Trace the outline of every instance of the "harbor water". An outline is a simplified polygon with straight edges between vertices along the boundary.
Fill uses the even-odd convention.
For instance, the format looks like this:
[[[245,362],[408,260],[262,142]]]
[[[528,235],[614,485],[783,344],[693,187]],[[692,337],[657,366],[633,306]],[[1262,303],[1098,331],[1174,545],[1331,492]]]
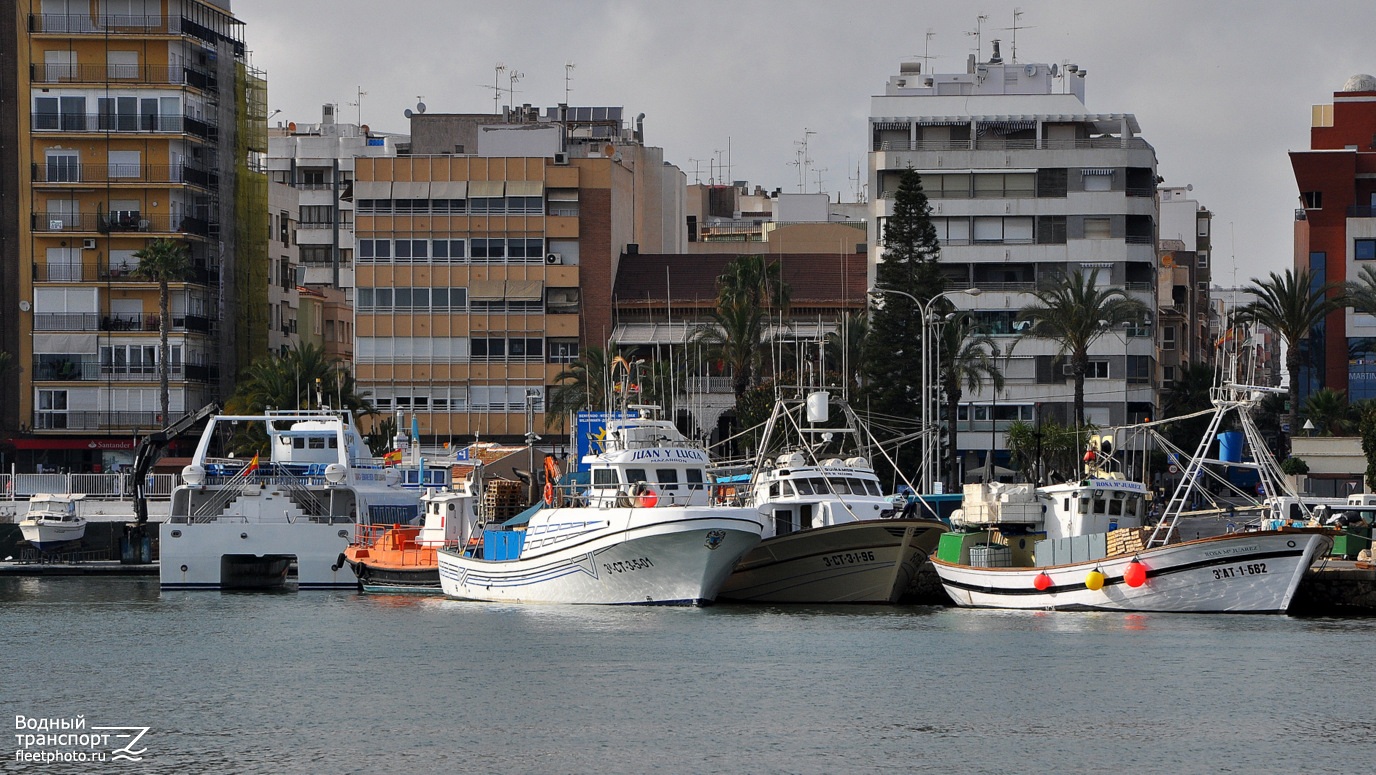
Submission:
[[[982,611],[925,607],[785,607],[721,605],[700,609],[492,605],[336,592],[253,594],[160,591],[153,579],[0,578],[0,707],[6,719],[82,719],[90,726],[147,727],[139,763],[22,762],[5,750],[0,772],[401,773],[956,772],[1344,773],[1369,770],[1373,750],[1372,681],[1367,650],[1376,632],[1376,619]]]

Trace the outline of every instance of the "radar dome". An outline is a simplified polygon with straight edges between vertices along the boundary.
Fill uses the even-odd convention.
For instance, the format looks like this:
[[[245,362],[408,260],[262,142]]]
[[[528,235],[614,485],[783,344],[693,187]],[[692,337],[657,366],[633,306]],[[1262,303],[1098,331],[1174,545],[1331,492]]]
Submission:
[[[1369,92],[1376,91],[1376,77],[1368,74],[1356,74],[1347,79],[1341,90],[1344,92]]]

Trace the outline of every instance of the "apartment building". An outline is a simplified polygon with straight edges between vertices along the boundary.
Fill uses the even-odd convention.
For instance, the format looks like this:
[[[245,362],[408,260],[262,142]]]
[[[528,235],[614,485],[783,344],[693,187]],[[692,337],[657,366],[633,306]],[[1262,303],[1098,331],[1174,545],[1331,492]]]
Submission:
[[[527,409],[535,411],[537,427],[544,428],[544,395],[556,376],[589,344],[604,345],[613,332],[612,285],[619,262],[633,260],[641,245],[656,252],[680,249],[684,238],[683,172],[664,161],[662,149],[643,146],[641,121],[626,127],[619,108],[550,107],[545,113],[523,106],[497,114],[413,114],[410,153],[394,157],[361,157],[354,160],[356,378],[385,416],[396,410],[416,415],[423,443],[518,440],[527,432]]]
[[[1192,187],[1158,187],[1160,217],[1156,306],[1158,312],[1160,385],[1165,389],[1175,382],[1182,366],[1190,363],[1214,365],[1219,342],[1226,332],[1218,318],[1214,317],[1210,297],[1212,252],[1211,247],[1212,214],[1192,197]]]
[[[17,133],[5,156],[0,208],[17,230],[5,229],[1,297],[21,312],[0,338],[21,368],[6,390],[5,427],[16,432],[20,466],[39,463],[82,470],[122,461],[128,452],[101,452],[165,424],[158,398],[158,287],[137,274],[137,252],[155,239],[175,239],[190,252],[191,273],[171,287],[171,413],[174,417],[229,394],[237,368],[268,350],[267,188],[263,167],[266,121],[264,76],[247,62],[243,23],[231,14],[228,0],[17,0],[14,17],[4,19],[6,59],[0,97],[16,111]]]
[[[951,302],[975,316],[1005,352],[1017,341],[1011,357],[1001,363],[1008,384],[997,396],[990,387],[967,395],[956,418],[962,455],[972,450],[981,463],[986,449],[1005,450],[1004,431],[1015,420],[1072,419],[1073,384],[1053,342],[1020,338],[1016,315],[1030,303],[1036,286],[1071,273],[1097,273],[1098,283],[1121,288],[1150,307],[1155,307],[1158,220],[1156,156],[1131,113],[1093,113],[1085,106],[1085,68],[1002,60],[997,41],[987,62],[971,54],[964,73],[924,73],[919,62],[905,62],[871,103],[869,165],[871,201],[870,281],[883,252],[883,231],[901,175],[909,166],[918,171],[931,205]],[[1093,347],[1085,394],[1087,420],[1101,426],[1134,422],[1156,414],[1156,325],[1150,320],[1101,338]]]
[[[354,228],[354,160],[359,157],[394,157],[408,148],[408,137],[372,132],[368,126],[337,121],[337,105],[325,104],[318,123],[280,121],[268,131],[268,163],[274,250],[280,249],[281,295],[269,325],[285,345],[308,341],[322,345],[328,356],[352,363],[353,356]]]
[[[1308,269],[1316,283],[1358,280],[1363,266],[1376,266],[1376,76],[1361,74],[1350,77],[1329,104],[1313,106],[1311,114],[1310,149],[1290,152],[1301,207],[1295,210],[1295,268]],[[1317,389],[1325,387],[1345,392],[1351,401],[1376,397],[1376,318],[1342,309],[1329,314],[1301,345],[1300,401]]]

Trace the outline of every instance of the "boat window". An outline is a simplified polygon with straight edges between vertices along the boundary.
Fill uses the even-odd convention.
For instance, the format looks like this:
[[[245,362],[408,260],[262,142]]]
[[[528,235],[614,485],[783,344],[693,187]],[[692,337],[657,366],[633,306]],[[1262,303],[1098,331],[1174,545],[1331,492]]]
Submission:
[[[325,437],[309,437],[309,441],[308,448],[313,449],[325,449]]]
[[[338,441],[337,437],[328,437],[328,447],[331,449],[338,449]]]
[[[810,480],[806,479],[797,479],[794,483],[799,494],[805,496],[814,494],[813,486]]]
[[[1089,498],[1087,497],[1081,497],[1079,500],[1079,504],[1078,513],[1085,514],[1090,513]]]
[[[846,479],[837,477],[839,478],[829,478],[828,481],[832,486],[836,494],[844,495],[851,494],[850,487]]]
[[[781,489],[781,493],[783,497],[797,497],[798,493],[792,482],[786,480],[781,482],[780,481]]]
[[[596,487],[602,487],[615,486],[617,483],[616,471],[612,469],[595,469],[592,471],[593,477],[593,485]]]
[[[659,483],[666,485],[663,489],[668,490],[677,490],[678,474],[677,469],[656,469],[656,477]]]
[[[769,483],[768,493],[770,498],[778,498],[780,495],[780,487],[778,481]]]
[[[294,437],[292,440],[292,444],[295,449],[305,449],[305,439],[302,437]]]
[[[1123,502],[1115,498],[1115,499],[1108,502],[1108,514],[1111,516],[1121,516],[1123,512]]]
[[[648,481],[647,469],[626,469],[625,473],[626,477],[626,483],[631,484]]]
[[[882,497],[882,491],[878,482],[867,480],[863,480],[866,488],[870,495],[877,497]]]
[[[1094,498],[1094,514],[1098,515],[1102,515],[1106,513],[1106,504],[1104,499],[1100,498]]]
[[[455,511],[455,504],[451,503],[449,504],[448,505],[448,511],[452,512]]]
[[[702,484],[704,480],[703,470],[699,469],[687,469],[685,472],[685,481],[692,484]]]
[[[1063,505],[1062,509],[1069,514],[1070,508],[1070,499],[1067,497],[1063,499]]]

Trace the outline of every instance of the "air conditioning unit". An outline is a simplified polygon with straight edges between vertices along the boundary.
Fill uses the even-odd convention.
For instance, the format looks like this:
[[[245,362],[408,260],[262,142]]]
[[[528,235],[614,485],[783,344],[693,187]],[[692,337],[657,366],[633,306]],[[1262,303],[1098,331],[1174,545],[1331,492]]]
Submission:
[[[1074,376],[1074,365],[1070,363],[1062,363],[1062,369],[1063,375],[1068,376]]]
[[[563,152],[556,152],[553,157],[553,164],[558,165],[567,165],[569,162],[567,153]]]
[[[562,254],[550,252],[545,257],[545,265],[559,265],[563,264],[563,259]]]
[[[94,238],[88,238],[83,240],[83,249],[88,250],[92,250],[97,248],[96,241]]]

